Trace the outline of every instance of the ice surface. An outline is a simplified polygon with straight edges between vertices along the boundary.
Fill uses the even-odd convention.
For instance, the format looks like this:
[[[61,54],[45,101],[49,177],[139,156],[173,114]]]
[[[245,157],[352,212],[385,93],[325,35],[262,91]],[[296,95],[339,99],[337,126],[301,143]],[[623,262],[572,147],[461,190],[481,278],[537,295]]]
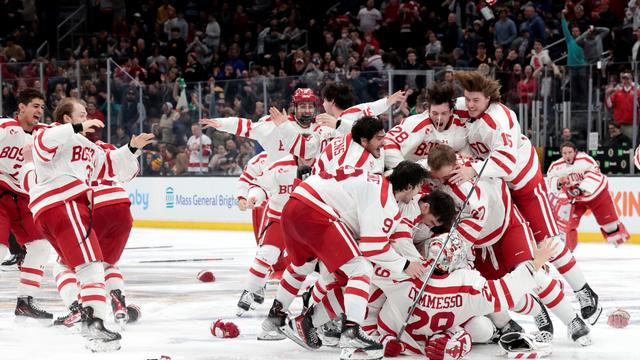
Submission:
[[[324,348],[314,352],[307,351],[288,340],[273,342],[256,341],[256,335],[275,294],[275,285],[268,286],[266,302],[240,319],[235,317],[236,305],[246,273],[254,254],[255,242],[251,232],[238,232],[143,229],[134,229],[120,264],[127,286],[127,302],[139,305],[142,310],[142,319],[122,332],[122,350],[113,353],[93,354],[84,348],[83,338],[66,330],[28,323],[14,323],[14,312],[18,272],[14,269],[0,270],[0,360],[53,359],[73,360],[78,359],[129,359],[134,360],[159,359],[161,355],[170,356],[172,360],[193,359],[338,359],[338,349]],[[593,346],[583,348],[567,339],[565,328],[559,320],[553,318],[556,331],[552,359],[640,359],[640,246],[628,245],[617,248],[604,244],[580,244],[575,254],[591,286],[599,295],[604,308],[603,316],[592,330]],[[47,268],[42,290],[41,305],[59,316],[66,312],[56,293],[50,263]],[[210,335],[209,326],[217,318],[234,321],[240,327],[241,335],[235,339],[219,339]],[[631,323],[626,329],[614,329],[606,326],[606,314],[619,307],[626,309],[631,315]],[[497,348],[492,345],[475,346],[468,358],[473,359],[497,358]],[[212,283],[200,283],[195,276],[201,269],[212,269],[217,279]],[[528,330],[534,330],[532,319],[514,316]],[[212,259],[216,260],[173,262],[152,262],[162,260],[183,260],[188,259]],[[291,310],[300,310],[300,304],[298,299]],[[107,326],[115,328],[110,318]]]

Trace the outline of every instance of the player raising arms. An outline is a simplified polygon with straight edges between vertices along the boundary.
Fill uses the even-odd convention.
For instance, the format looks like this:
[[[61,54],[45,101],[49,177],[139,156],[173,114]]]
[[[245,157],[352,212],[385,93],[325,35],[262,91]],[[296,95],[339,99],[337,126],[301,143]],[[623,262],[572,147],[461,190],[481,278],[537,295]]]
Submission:
[[[464,91],[464,96],[456,100],[456,114],[465,121],[468,128],[468,142],[473,156],[485,160],[472,162],[456,169],[450,181],[456,184],[464,183],[476,175],[485,162],[488,162],[483,177],[500,177],[508,183],[513,201],[532,230],[535,240],[539,242],[546,238],[562,243],[548,199],[547,191],[537,154],[529,139],[523,135],[515,113],[500,102],[500,83],[476,71],[459,71],[454,74]],[[593,325],[598,320],[603,308],[598,302],[598,296],[589,286],[571,251],[566,245],[555,247],[558,252],[550,261],[569,283],[580,303],[582,317]]]
[[[602,174],[596,161],[584,152],[579,152],[574,144],[567,142],[560,146],[562,157],[551,164],[547,172],[547,177],[551,198],[561,197],[565,200],[553,201],[554,210],[558,209],[559,203],[563,203],[567,206],[569,211],[553,211],[557,218],[561,213],[568,214],[568,219],[557,219],[561,229],[566,235],[565,241],[573,252],[577,244],[577,228],[581,218],[588,208],[592,211],[605,239],[616,246],[628,241],[630,236],[626,229],[619,219],[612,199],[608,189],[608,182],[606,176]]]
[[[23,262],[20,267],[20,281],[18,285],[18,296],[15,314],[17,318],[24,318],[51,319],[54,315],[39,308],[34,299],[40,286],[46,262],[50,252],[50,245],[42,233],[34,224],[33,218],[28,206],[29,201],[28,190],[22,180],[26,171],[25,164],[30,158],[31,145],[34,143],[31,134],[34,130],[44,127],[39,124],[39,119],[43,116],[45,103],[44,97],[39,91],[30,88],[21,91],[18,95],[18,104],[19,112],[15,119],[5,118],[0,120],[0,259],[4,259],[7,251],[9,231],[13,233],[18,244],[26,247],[26,254]]]
[[[95,351],[106,351],[120,349],[120,335],[105,328],[103,322],[106,315],[105,273],[102,263],[104,259],[95,231],[92,226],[90,204],[91,189],[89,185],[92,181],[102,178],[112,178],[121,181],[128,181],[138,173],[137,150],[152,142],[153,134],[134,135],[128,145],[106,153],[96,145],[80,134],[93,131],[92,127],[103,127],[104,123],[99,120],[87,120],[85,107],[77,100],[71,98],[61,101],[56,110],[60,111],[68,106],[70,111],[65,111],[59,118],[65,124],[38,131],[35,135],[33,153],[35,174],[35,181],[30,190],[31,201],[29,205],[37,225],[47,237],[65,264],[74,269],[80,284],[80,294],[87,330],[88,347]]]

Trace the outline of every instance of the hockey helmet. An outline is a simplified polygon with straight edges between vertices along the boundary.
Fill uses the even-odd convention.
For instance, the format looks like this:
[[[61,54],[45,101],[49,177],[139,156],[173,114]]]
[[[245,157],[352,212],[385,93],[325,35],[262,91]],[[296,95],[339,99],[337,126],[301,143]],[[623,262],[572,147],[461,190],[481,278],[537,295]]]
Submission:
[[[316,113],[316,104],[318,99],[315,93],[312,89],[308,88],[297,88],[292,97],[292,101],[294,105],[294,112],[296,121],[303,127],[308,127],[315,117]],[[298,109],[298,105],[303,103],[313,103],[313,110],[310,114],[309,112],[303,113]]]
[[[458,269],[469,267],[464,243],[456,232],[449,233],[445,233],[437,235],[430,239],[427,247],[425,256],[428,266],[433,265],[439,271],[445,273],[450,273]],[[436,262],[438,254],[445,244],[446,242],[446,246],[439,260]],[[446,240],[449,235],[450,235],[448,242]]]

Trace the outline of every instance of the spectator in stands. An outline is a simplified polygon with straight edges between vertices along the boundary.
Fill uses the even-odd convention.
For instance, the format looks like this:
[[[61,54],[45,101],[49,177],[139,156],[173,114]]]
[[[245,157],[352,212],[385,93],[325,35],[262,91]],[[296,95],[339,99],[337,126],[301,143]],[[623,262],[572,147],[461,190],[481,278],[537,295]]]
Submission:
[[[630,72],[625,70],[620,75],[621,83],[615,87],[608,87],[605,94],[606,104],[608,107],[613,109],[613,121],[621,127],[622,132],[629,138],[633,138],[633,96],[634,98],[633,89],[634,86]],[[636,89],[636,96],[640,96],[640,89]]]
[[[586,73],[586,60],[584,54],[584,50],[577,43],[574,37],[578,35],[569,32],[567,21],[565,17],[568,12],[568,9],[563,9],[561,13],[561,24],[565,40],[568,49],[567,62],[569,69],[571,84],[571,100],[575,102],[582,102],[586,100],[586,82],[587,78]]]
[[[576,145],[576,147],[580,150],[586,150],[586,144],[585,140],[576,138],[574,134],[570,128],[563,128],[560,134],[557,138],[557,146],[567,142],[570,142]]]
[[[221,165],[227,156],[227,152],[224,145],[218,145],[216,149],[216,153],[212,156],[209,162],[208,166],[211,172],[215,174],[219,174],[223,172]]]
[[[208,23],[205,30],[206,37],[205,40],[206,45],[211,49],[213,53],[217,52],[219,47],[221,35],[221,28],[216,18],[215,14],[208,14]]]
[[[496,46],[504,47],[509,48],[517,36],[517,31],[515,23],[508,15],[508,8],[502,8],[498,11],[499,15],[499,19],[495,22],[495,33],[494,42]]]
[[[631,61],[634,62],[640,62],[640,28],[634,30],[635,41],[632,47],[631,54]]]
[[[578,26],[580,33],[584,33],[591,27],[591,22],[589,18],[585,16],[585,12],[584,8],[582,4],[577,4],[574,8],[574,16],[571,22],[571,27]]]
[[[524,70],[521,80],[517,84],[517,89],[518,95],[522,104],[531,105],[531,103],[535,98],[537,92],[537,88],[538,84],[536,79],[533,78],[533,68],[531,65],[527,65]]]
[[[480,42],[477,46],[476,54],[473,59],[469,62],[469,66],[473,68],[476,68],[480,66],[480,64],[486,64],[491,65],[492,63],[492,59],[487,55],[486,46],[484,42]]]
[[[543,49],[543,44],[541,39],[535,39],[533,49],[531,53],[531,57],[530,64],[533,68],[535,72],[543,67],[543,66],[550,65],[552,62],[549,56],[548,50]]]
[[[175,133],[173,129],[179,117],[179,113],[175,111],[172,103],[167,102],[162,105],[162,114],[160,118],[159,124],[159,128],[161,136],[159,140],[165,143],[170,144],[176,144]]]
[[[166,57],[171,57],[172,56],[176,58],[177,64],[183,67],[185,64],[185,55],[187,44],[185,40],[181,36],[181,31],[179,27],[172,27],[170,34],[170,39],[166,47]]]
[[[531,38],[536,39],[536,38],[540,39],[546,43],[547,35],[545,28],[545,24],[543,18],[539,15],[537,13],[534,6],[530,4],[524,6],[524,13],[526,20],[525,25],[531,36]]]
[[[129,143],[130,139],[130,138],[122,127],[117,127],[114,136],[112,136],[111,142],[114,146],[119,147],[123,146]]]
[[[211,153],[211,147],[212,141],[207,135],[202,133],[201,125],[196,123],[191,126],[192,134],[187,143],[186,152],[189,157],[188,173],[203,173],[207,172],[209,161],[209,157]]]
[[[608,125],[609,138],[601,145],[604,147],[610,147],[616,149],[622,149],[624,150],[632,148],[632,141],[629,137],[622,133],[620,125],[611,120]]]
[[[458,25],[457,21],[457,17],[455,13],[449,13],[447,20],[447,24],[444,30],[444,34],[442,42],[442,51],[446,53],[451,53],[454,49],[459,48],[463,40],[464,35],[462,29]]]
[[[374,8],[375,2],[374,0],[367,0],[366,7],[360,9],[359,13],[357,14],[357,18],[359,22],[359,30],[363,32],[363,33],[372,32],[379,28],[379,24],[382,20],[382,15],[378,9]]]
[[[11,36],[6,39],[6,43],[3,54],[7,60],[14,60],[14,62],[23,62],[26,58],[26,54],[24,50],[20,45],[16,43],[16,39],[12,36]]]
[[[433,31],[428,31],[427,34],[428,43],[425,47],[425,56],[432,54],[437,58],[440,54],[442,50],[442,46],[436,35]]]
[[[609,33],[609,29],[602,27],[596,27],[590,26],[590,27],[577,38],[576,37],[576,42],[582,47],[584,51],[585,59],[588,63],[593,63],[597,61],[602,55],[604,51],[603,43],[603,39],[607,37]]]

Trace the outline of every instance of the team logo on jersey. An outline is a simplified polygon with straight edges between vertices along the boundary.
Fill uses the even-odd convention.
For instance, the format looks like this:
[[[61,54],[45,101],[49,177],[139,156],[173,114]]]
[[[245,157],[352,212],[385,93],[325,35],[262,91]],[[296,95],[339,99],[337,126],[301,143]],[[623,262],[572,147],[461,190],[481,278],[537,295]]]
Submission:
[[[166,208],[174,208],[175,203],[174,190],[173,188],[169,186],[165,190],[165,204]]]
[[[11,135],[14,135],[18,133],[17,130],[13,129],[9,129],[11,130],[9,131]]]

